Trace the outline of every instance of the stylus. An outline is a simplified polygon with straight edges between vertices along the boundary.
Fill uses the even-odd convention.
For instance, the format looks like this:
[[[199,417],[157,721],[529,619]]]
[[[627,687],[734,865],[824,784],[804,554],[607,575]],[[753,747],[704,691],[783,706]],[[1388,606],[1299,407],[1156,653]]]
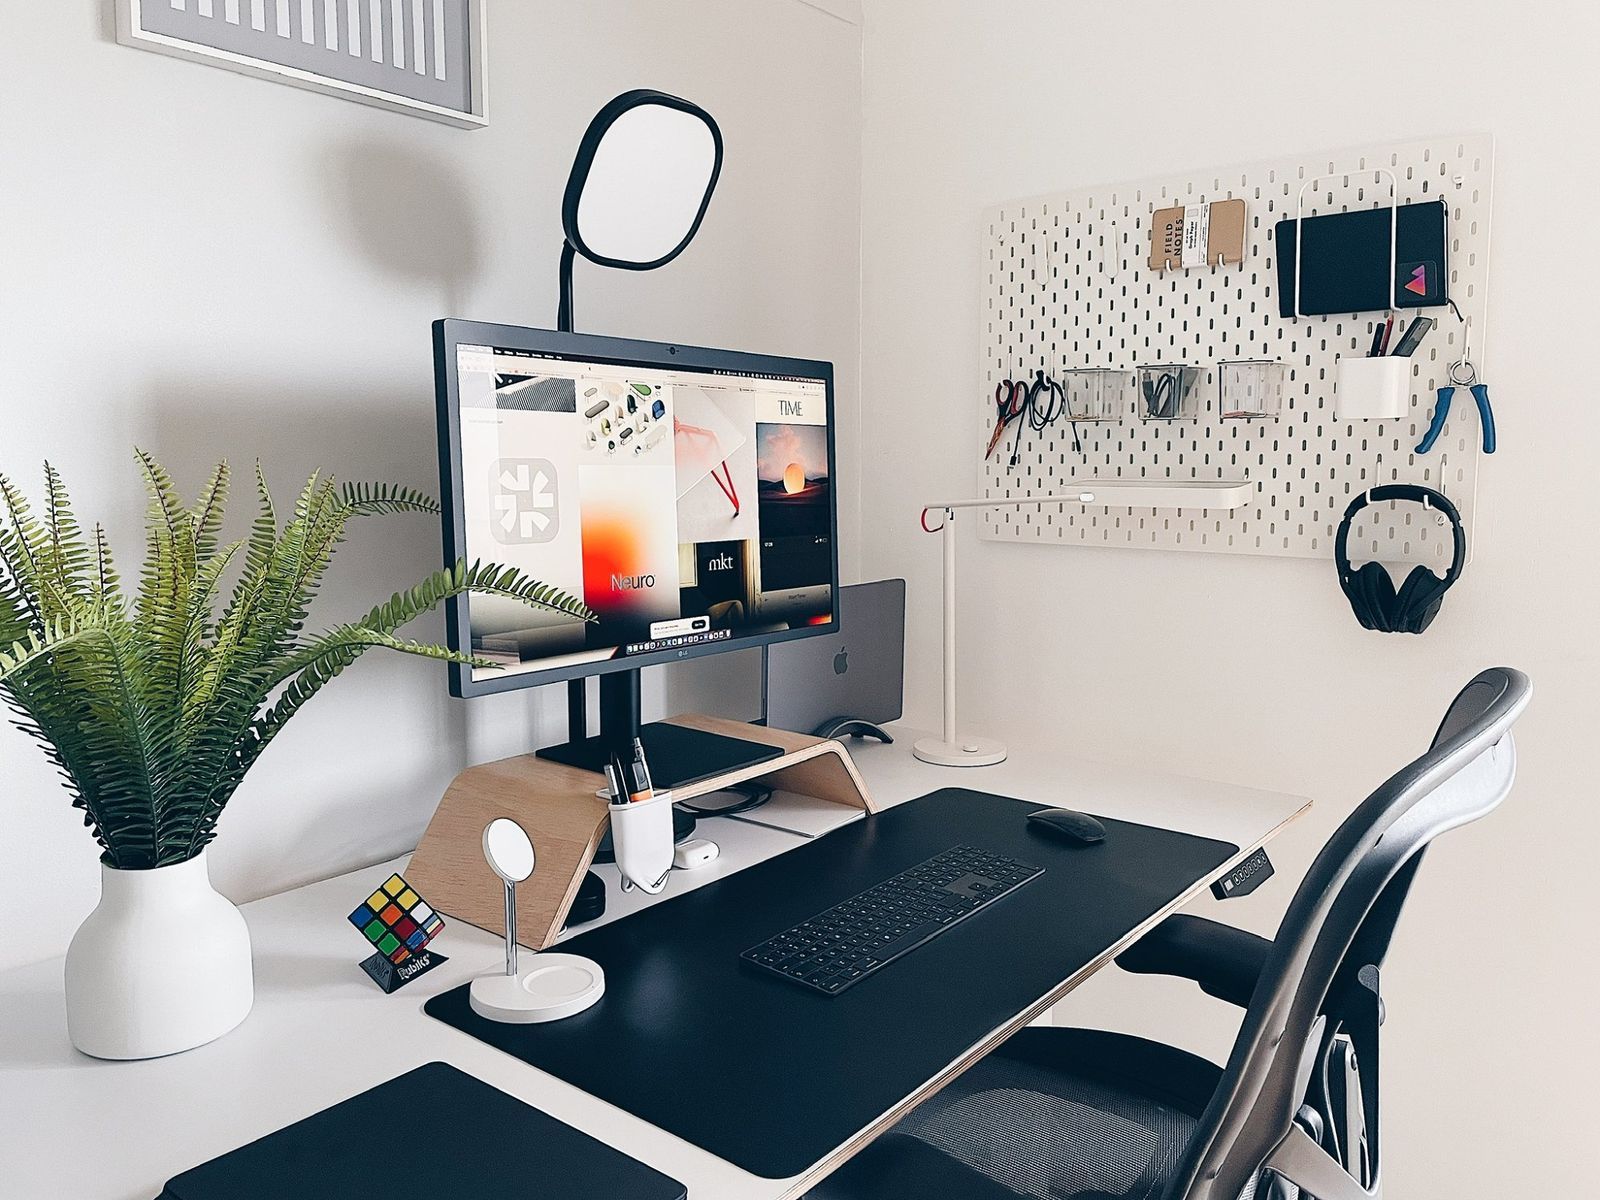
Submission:
[[[1385,325],[1381,322],[1375,326],[1372,344],[1367,357],[1379,357],[1384,338]]]

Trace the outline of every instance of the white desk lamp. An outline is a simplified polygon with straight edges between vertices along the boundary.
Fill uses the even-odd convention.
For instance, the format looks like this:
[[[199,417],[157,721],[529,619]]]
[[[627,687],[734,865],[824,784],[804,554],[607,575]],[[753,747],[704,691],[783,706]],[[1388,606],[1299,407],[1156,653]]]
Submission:
[[[1055,503],[1093,503],[1094,494],[1086,491],[1078,493],[1008,499],[973,499],[939,503],[925,507],[922,514],[923,527],[928,530],[927,517],[930,512],[943,512],[943,524],[932,532],[942,532],[943,564],[943,723],[941,738],[919,738],[913,745],[913,755],[920,760],[942,766],[971,767],[991,765],[1004,761],[1008,754],[1003,742],[989,738],[958,735],[956,677],[956,554],[955,511],[964,508],[988,508]]]
[[[1082,490],[1061,494],[1008,498],[982,498],[936,503],[922,509],[923,529],[943,533],[943,730],[940,738],[921,738],[912,745],[916,759],[942,766],[971,767],[991,765],[1004,761],[1008,753],[1004,744],[998,740],[957,733],[956,648],[955,513],[957,509],[1015,507],[1030,505],[1063,504],[1168,508],[1239,508],[1249,501],[1254,489],[1250,480],[1184,480],[1086,479]],[[943,512],[944,522],[938,529],[929,529],[926,522],[929,512]]]

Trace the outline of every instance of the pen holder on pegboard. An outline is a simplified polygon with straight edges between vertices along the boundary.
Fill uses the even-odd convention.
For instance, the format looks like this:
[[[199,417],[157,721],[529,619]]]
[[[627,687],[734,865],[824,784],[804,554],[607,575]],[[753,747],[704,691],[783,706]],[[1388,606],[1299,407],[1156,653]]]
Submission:
[[[1397,420],[1408,416],[1412,390],[1412,361],[1410,357],[1393,355],[1363,358],[1346,355],[1337,360],[1334,402],[1334,416],[1340,420]]]
[[[673,864],[674,838],[671,791],[660,791],[648,800],[608,805],[608,809],[616,864],[622,876],[624,891],[636,886],[648,894],[657,895],[664,889]]]

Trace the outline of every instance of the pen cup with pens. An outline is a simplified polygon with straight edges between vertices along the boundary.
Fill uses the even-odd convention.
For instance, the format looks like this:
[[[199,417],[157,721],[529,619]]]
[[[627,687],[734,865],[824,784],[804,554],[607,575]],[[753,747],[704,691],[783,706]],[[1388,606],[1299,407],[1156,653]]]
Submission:
[[[636,887],[654,896],[664,890],[673,865],[674,837],[671,792],[653,790],[641,743],[634,739],[630,754],[614,756],[605,767],[611,798],[608,808],[615,857],[625,891]]]

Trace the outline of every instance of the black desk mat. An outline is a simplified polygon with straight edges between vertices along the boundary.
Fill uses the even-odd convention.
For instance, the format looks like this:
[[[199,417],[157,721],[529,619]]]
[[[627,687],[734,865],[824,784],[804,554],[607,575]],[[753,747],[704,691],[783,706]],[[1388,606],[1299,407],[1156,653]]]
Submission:
[[[442,1062],[433,1061],[169,1180],[159,1200],[372,1200],[452,1197],[533,1196],[543,1200],[686,1200],[685,1186],[497,1089]]]
[[[527,1027],[489,1022],[470,1011],[466,985],[429,1000],[426,1013],[759,1176],[783,1179],[807,1170],[1197,883],[1214,875],[1239,846],[1108,818],[1105,842],[1082,847],[1031,828],[1025,815],[1042,805],[951,787],[845,826],[799,848],[564,943],[560,950],[594,958],[606,972],[606,994],[593,1009],[564,1021]],[[1044,867],[1043,875],[838,996],[816,994],[739,961],[741,951],[945,849],[971,844]]]

